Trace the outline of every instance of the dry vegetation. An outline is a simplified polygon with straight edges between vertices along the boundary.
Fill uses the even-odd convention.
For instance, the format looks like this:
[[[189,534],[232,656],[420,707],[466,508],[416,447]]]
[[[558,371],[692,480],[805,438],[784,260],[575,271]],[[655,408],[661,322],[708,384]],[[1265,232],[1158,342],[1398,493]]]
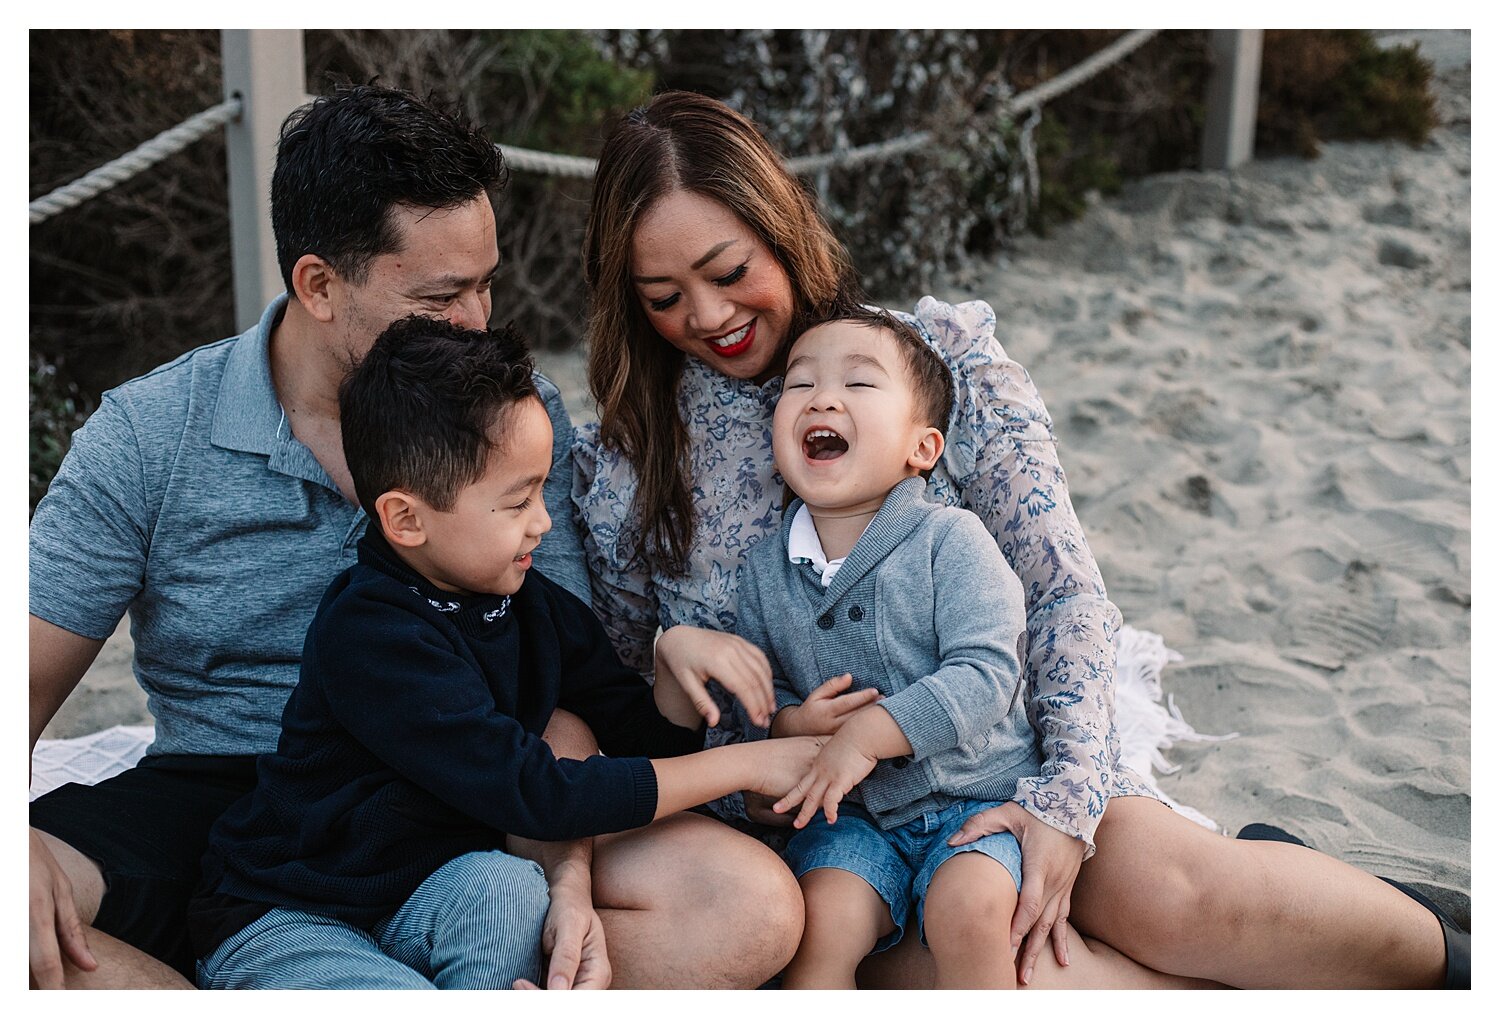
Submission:
[[[967,259],[992,252],[1017,230],[1038,229],[1078,213],[1089,190],[1109,192],[1128,176],[1195,165],[1209,63],[1201,32],[1165,32],[1114,68],[1052,104],[1037,123],[1011,123],[997,112],[1004,99],[1066,69],[1115,37],[1105,31],[737,31],[644,31],[309,31],[306,36],[308,89],[319,92],[333,79],[372,80],[457,97],[497,141],[548,151],[594,155],[605,123],[661,87],[692,88],[722,97],[755,118],[787,155],[813,153],[931,130],[939,140],[933,151],[856,169],[831,171],[810,180],[875,293],[907,296],[963,271]],[[103,390],[233,329],[223,142],[216,134],[75,210],[31,230],[31,501],[41,498],[71,435]],[[209,31],[37,31],[31,33],[31,195],[43,194],[220,100],[219,34]],[[1381,51],[1359,32],[1267,32],[1259,150],[1313,153],[1317,138],[1390,135],[1419,143],[1431,127],[1430,68],[1410,50]],[[576,265],[588,182],[516,173],[499,209],[504,270],[496,295],[496,320],[514,319],[538,344],[569,347],[579,339],[583,300]]]

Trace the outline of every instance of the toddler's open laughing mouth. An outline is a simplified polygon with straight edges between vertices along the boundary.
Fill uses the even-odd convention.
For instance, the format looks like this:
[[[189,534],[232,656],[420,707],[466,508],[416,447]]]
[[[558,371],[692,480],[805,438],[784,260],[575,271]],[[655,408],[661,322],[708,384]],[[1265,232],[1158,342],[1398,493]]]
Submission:
[[[805,434],[802,442],[803,452],[806,459],[815,462],[836,460],[845,454],[849,448],[847,440],[833,429],[820,426],[811,429]]]

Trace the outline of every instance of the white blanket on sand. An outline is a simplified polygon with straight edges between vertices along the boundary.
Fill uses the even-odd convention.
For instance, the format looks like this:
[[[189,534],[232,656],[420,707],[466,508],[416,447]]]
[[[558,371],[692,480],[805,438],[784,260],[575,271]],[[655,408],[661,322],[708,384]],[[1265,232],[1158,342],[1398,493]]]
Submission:
[[[1116,673],[1115,712],[1123,762],[1148,779],[1178,770],[1161,753],[1177,742],[1229,739],[1236,735],[1210,736],[1197,733],[1182,717],[1169,695],[1164,702],[1159,675],[1168,662],[1181,660],[1181,656],[1166,647],[1160,635],[1126,626],[1121,629]],[[33,754],[30,799],[70,782],[93,784],[133,766],[143,755],[153,736],[152,726],[118,726],[79,738],[39,741]],[[1163,799],[1186,816],[1204,826],[1217,831],[1216,823],[1192,808],[1179,804],[1163,794]]]

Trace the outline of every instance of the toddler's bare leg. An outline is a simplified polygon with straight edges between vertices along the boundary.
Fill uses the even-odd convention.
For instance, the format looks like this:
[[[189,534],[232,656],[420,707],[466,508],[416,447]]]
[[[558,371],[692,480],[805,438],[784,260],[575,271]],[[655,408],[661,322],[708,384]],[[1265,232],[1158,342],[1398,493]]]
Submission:
[[[1018,897],[1013,877],[1002,864],[980,852],[963,852],[939,865],[928,887],[925,906],[925,935],[936,965],[935,986],[940,989],[1015,989],[1016,981],[1011,956],[1009,932]]]
[[[800,880],[806,911],[804,932],[796,954],[783,975],[783,987],[787,989],[855,989],[855,968],[880,938],[895,929],[889,908],[869,883],[851,872],[830,868],[817,868],[806,873]]]

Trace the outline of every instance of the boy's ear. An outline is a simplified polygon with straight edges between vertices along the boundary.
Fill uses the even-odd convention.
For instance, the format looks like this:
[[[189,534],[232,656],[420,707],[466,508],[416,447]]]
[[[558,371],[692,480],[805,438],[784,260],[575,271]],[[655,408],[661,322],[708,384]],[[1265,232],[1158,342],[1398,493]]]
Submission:
[[[291,281],[295,298],[315,320],[326,323],[332,320],[334,312],[332,294],[339,281],[331,266],[316,254],[308,253],[300,257],[293,267]]]
[[[375,508],[385,537],[394,547],[415,548],[425,543],[426,537],[422,522],[422,512],[427,506],[420,498],[400,490],[390,490],[376,499]]]
[[[940,457],[944,448],[944,439],[941,431],[933,426],[923,430],[915,447],[907,462],[910,467],[914,468],[919,472],[931,470],[935,465]]]

